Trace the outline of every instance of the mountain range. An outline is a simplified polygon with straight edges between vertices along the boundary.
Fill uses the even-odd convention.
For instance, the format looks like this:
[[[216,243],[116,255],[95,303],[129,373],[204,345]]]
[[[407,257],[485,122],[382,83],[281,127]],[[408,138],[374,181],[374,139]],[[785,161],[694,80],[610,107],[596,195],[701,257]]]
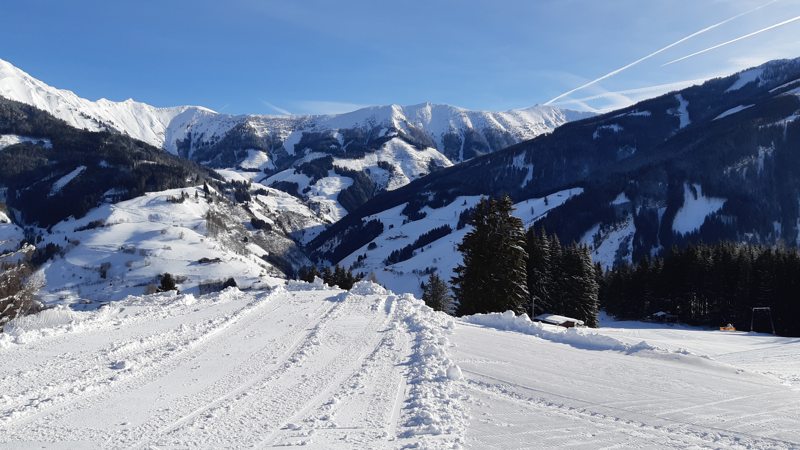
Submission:
[[[293,193],[314,207],[326,220],[335,221],[379,192],[396,188],[431,171],[486,154],[551,131],[567,121],[586,117],[591,114],[546,106],[502,112],[471,111],[452,106],[426,103],[410,106],[391,105],[370,107],[344,114],[291,116],[245,115],[219,114],[205,107],[187,106],[160,108],[129,99],[120,103],[104,99],[93,101],[82,98],[70,91],[52,87],[5,61],[0,60],[0,96],[34,106],[80,129],[118,132],[212,168],[236,168],[272,176],[266,183]],[[350,192],[342,202],[337,197],[350,186]],[[368,177],[355,175],[351,171],[368,172]],[[309,178],[302,175],[314,172]]]
[[[369,274],[399,292],[415,292],[432,271],[448,277],[460,258],[454,247],[468,230],[469,209],[483,196],[510,195],[525,226],[537,225],[557,234],[563,242],[578,241],[590,247],[595,261],[607,267],[656,255],[672,246],[701,241],[731,240],[764,244],[798,245],[800,230],[800,156],[796,152],[800,111],[800,60],[779,60],[598,116],[542,106],[499,113],[469,111],[447,105],[377,106],[339,115],[317,116],[226,115],[201,107],[158,108],[133,101],[84,100],[71,92],[52,88],[6,62],[0,62],[0,94],[4,113],[0,125],[0,155],[6,162],[0,199],[7,205],[0,220],[18,231],[0,236],[34,236],[42,244],[90,239],[95,228],[121,230],[112,210],[95,217],[97,207],[131,200],[142,212],[154,207],[149,221],[202,235],[196,239],[216,243],[202,253],[187,252],[186,268],[200,260],[255,258],[266,273],[290,277],[303,263],[340,264]],[[169,217],[168,200],[182,194],[182,188],[199,206],[181,210],[181,218]],[[134,242],[147,229],[125,230],[125,239]],[[157,275],[156,267],[140,270],[141,280]],[[144,192],[170,192],[146,201]],[[154,253],[144,252],[141,263],[157,260]],[[164,236],[147,245],[169,247]],[[225,228],[235,239],[208,232]],[[210,273],[201,271],[192,280],[198,284]],[[208,186],[201,195],[195,194],[198,183]],[[142,171],[155,162],[159,171]],[[125,269],[114,274],[124,280]]]
[[[595,261],[607,267],[659,254],[674,245],[725,240],[772,245],[798,245],[800,217],[800,155],[797,151],[800,134],[800,59],[774,61],[755,68],[641,102],[629,107],[563,125],[551,133],[434,173],[370,200],[356,211],[327,229],[309,246],[315,258],[375,272],[394,289],[412,289],[434,271],[448,277],[460,258],[454,248],[466,231],[464,227],[470,208],[483,196],[510,195],[527,226],[534,224],[558,235],[563,242],[579,241],[590,247]]]

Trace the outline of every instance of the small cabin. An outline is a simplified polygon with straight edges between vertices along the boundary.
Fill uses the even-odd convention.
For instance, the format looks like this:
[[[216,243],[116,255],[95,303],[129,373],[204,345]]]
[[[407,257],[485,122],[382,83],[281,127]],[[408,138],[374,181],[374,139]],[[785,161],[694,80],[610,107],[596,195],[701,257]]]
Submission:
[[[545,323],[553,325],[561,326],[566,328],[581,327],[585,326],[584,321],[577,319],[559,315],[551,314],[541,314],[533,318],[533,321]]]

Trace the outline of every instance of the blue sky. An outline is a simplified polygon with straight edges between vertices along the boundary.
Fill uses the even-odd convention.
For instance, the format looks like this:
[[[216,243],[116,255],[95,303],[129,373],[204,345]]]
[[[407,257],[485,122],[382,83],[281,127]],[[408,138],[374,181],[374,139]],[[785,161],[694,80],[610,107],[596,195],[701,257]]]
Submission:
[[[446,103],[473,109],[502,110],[541,104],[707,27],[743,13],[752,11],[689,39],[611,77],[561,99],[556,103],[573,108],[610,109],[698,80],[733,72],[774,58],[800,57],[800,19],[670,65],[664,63],[800,16],[800,0],[573,0],[481,1],[465,0],[357,1],[287,0],[282,2],[253,0],[195,1],[26,0],[5,2],[2,8],[3,25],[0,29],[0,56],[53,86],[69,89],[86,98],[133,99],[160,106],[195,104],[230,113],[334,113],[374,104]]]

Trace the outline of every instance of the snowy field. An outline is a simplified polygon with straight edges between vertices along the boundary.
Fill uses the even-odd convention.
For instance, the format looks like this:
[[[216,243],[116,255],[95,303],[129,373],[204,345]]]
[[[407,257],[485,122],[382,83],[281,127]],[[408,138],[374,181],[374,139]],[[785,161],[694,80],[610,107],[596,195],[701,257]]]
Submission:
[[[608,327],[600,330],[568,330],[531,323],[527,318],[498,314],[456,319],[432,311],[410,296],[396,296],[371,283],[360,283],[349,293],[316,285],[292,282],[275,290],[242,292],[234,289],[203,297],[169,294],[131,298],[88,313],[59,308],[12,322],[0,342],[0,448],[218,448],[222,447],[389,448],[800,448],[800,346],[797,339],[745,333],[725,333],[686,327],[603,320]]]

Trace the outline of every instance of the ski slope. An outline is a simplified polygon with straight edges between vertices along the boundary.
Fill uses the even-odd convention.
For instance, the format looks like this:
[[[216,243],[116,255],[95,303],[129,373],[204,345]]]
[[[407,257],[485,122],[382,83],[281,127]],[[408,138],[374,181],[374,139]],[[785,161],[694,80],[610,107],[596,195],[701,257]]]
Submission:
[[[129,298],[89,313],[55,309],[12,322],[0,341],[0,448],[218,448],[222,447],[389,448],[797,448],[800,444],[800,386],[786,379],[740,367],[759,358],[751,352],[720,362],[716,357],[731,350],[781,346],[787,361],[800,360],[796,340],[755,334],[727,335],[706,330],[615,322],[600,330],[568,330],[531,323],[527,318],[504,314],[458,319],[434,312],[409,295],[397,296],[370,282],[358,283],[350,293],[316,284],[292,282],[273,290],[244,292],[233,289],[202,297],[171,294]],[[772,361],[764,358],[759,365],[762,372]]]

